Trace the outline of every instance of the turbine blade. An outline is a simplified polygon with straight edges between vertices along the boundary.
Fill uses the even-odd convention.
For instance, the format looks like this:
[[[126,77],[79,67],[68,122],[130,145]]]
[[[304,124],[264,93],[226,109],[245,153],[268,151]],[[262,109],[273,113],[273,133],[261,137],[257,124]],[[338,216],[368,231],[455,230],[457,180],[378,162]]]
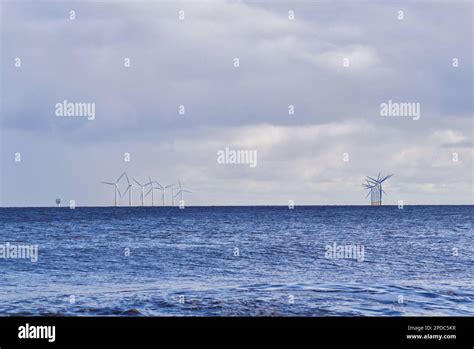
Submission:
[[[126,190],[124,191],[123,195],[127,195],[125,194],[130,190],[131,186],[128,186]]]
[[[393,176],[393,174],[389,175],[388,175],[384,177],[384,178],[380,180],[380,184],[381,183]]]
[[[371,188],[375,186],[375,183],[372,183],[367,180],[366,181],[365,185],[364,183],[363,185],[368,188]]]
[[[145,195],[145,197],[149,195],[149,194],[153,189],[153,187],[151,188],[150,189]]]
[[[125,170],[116,181],[117,182],[119,182],[122,177],[126,174]]]
[[[137,180],[133,178],[133,181],[138,184],[138,186],[142,187],[140,186],[142,186]]]
[[[111,185],[115,185],[115,183],[107,182],[102,182],[100,183]]]
[[[373,177],[367,176],[365,176],[371,180],[371,182],[375,183],[374,184],[378,182],[378,180],[371,178]]]

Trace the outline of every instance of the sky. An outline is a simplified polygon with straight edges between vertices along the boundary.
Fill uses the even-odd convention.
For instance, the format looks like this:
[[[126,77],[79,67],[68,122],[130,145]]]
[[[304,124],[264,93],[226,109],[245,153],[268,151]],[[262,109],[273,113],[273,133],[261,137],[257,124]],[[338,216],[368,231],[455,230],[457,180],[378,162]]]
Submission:
[[[287,1],[213,1],[88,1],[84,2],[58,1],[1,1],[1,59],[0,206],[53,206],[56,198],[82,206],[113,205],[113,188],[100,181],[114,182],[124,170],[139,182],[148,182],[148,176],[162,184],[180,183],[192,193],[185,196],[186,205],[287,205],[290,199],[297,205],[370,205],[362,186],[365,176],[395,174],[384,183],[384,204],[469,204],[473,204],[473,4],[469,1]],[[95,105],[95,118],[56,115],[56,104],[64,102],[87,102]],[[217,153],[226,149],[256,152],[258,165],[219,163]],[[421,108],[418,121],[410,115],[381,116],[381,103],[416,103]],[[139,188],[133,188],[134,204],[139,204]],[[123,177],[118,186],[123,193],[128,185]],[[122,197],[118,205],[127,205],[127,197]],[[144,204],[152,204],[148,195]]]

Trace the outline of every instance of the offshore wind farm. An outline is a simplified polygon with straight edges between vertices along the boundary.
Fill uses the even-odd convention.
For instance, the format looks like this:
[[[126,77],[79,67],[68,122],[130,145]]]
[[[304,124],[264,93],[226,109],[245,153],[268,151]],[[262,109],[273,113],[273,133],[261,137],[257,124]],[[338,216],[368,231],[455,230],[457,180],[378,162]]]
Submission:
[[[114,193],[113,206],[118,206],[117,193],[119,198],[125,197],[128,192],[128,206],[133,206],[132,193],[134,188],[139,189],[141,204],[141,206],[145,206],[145,198],[151,195],[151,206],[155,206],[154,202],[154,191],[156,190],[161,191],[161,197],[162,207],[166,206],[167,188],[171,193],[170,197],[171,206],[175,206],[176,198],[179,198],[180,205],[184,205],[184,193],[192,193],[191,191],[184,189],[179,179],[177,180],[177,184],[169,184],[163,185],[149,176],[148,178],[148,182],[143,184],[134,178],[130,179],[126,171],[124,171],[117,179],[115,182],[109,182],[103,181],[100,183],[112,186],[114,187]],[[365,183],[362,185],[364,189],[368,190],[366,198],[370,196],[370,202],[371,206],[382,206],[382,195],[387,193],[383,190],[382,185],[385,181],[393,176],[393,174],[382,176],[379,171],[377,178],[366,176]],[[119,188],[119,184],[122,178],[126,178],[126,190],[122,193]]]
[[[180,180],[178,179],[176,184],[160,184],[157,180],[153,180],[150,175],[147,182],[143,184],[133,177],[131,180],[126,171],[123,171],[119,177],[113,182],[102,181],[101,183],[106,185],[113,186],[114,190],[113,199],[113,206],[119,206],[118,199],[125,198],[128,192],[128,206],[133,206],[133,188],[137,188],[139,191],[141,206],[146,206],[145,202],[145,198],[151,196],[151,207],[155,206],[154,191],[161,191],[161,206],[166,207],[167,188],[168,189],[169,197],[172,206],[179,202],[179,206],[184,206],[184,194],[187,193],[191,194],[193,192],[183,188]],[[367,175],[362,187],[368,191],[366,198],[370,196],[371,202],[371,206],[382,206],[382,195],[387,193],[383,190],[382,185],[385,181],[393,176],[393,174],[384,176],[379,173],[376,179]],[[119,189],[122,178],[126,178],[125,189],[123,192]],[[59,207],[58,199],[56,199],[56,203]],[[179,197],[179,201],[175,200]]]
[[[148,177],[148,182],[141,182],[134,178],[130,178],[127,171],[123,171],[119,177],[113,182],[102,181],[101,183],[106,185],[113,186],[114,190],[113,195],[113,206],[115,207],[119,206],[119,199],[126,197],[128,192],[128,206],[133,206],[133,188],[137,188],[139,191],[139,196],[140,200],[138,206],[146,206],[145,200],[149,195],[151,198],[151,207],[155,206],[154,194],[154,190],[161,191],[161,206],[166,207],[167,189],[169,189],[168,193],[171,193],[170,200],[172,207],[177,202],[179,207],[184,207],[185,203],[184,198],[184,194],[187,193],[191,194],[192,192],[183,187],[179,178],[176,184],[161,184],[156,180],[152,180],[151,176]],[[120,186],[121,180],[125,177],[125,190],[121,191]],[[178,202],[175,198],[179,198]]]

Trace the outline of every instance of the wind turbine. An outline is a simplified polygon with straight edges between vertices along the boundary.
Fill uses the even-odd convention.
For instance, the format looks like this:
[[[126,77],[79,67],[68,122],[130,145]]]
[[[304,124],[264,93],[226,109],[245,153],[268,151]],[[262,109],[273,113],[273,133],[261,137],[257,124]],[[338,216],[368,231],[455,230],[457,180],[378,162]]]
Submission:
[[[175,206],[175,196],[174,191],[178,188],[172,188],[171,191],[172,195],[171,196],[172,202],[172,206]]]
[[[375,197],[376,189],[375,191],[376,186],[377,185],[373,184],[367,180],[365,184],[363,184],[364,189],[370,190],[369,191],[366,196],[366,199],[370,194],[371,196],[371,203],[377,202],[376,201]]]
[[[165,185],[164,186],[159,183],[160,182],[154,181],[158,186],[158,189],[162,190],[162,203],[164,207],[165,205],[165,203],[166,189],[171,187],[175,186],[175,184]]]
[[[129,192],[129,205],[131,208],[132,204],[132,192],[133,192],[132,188],[134,187],[138,187],[138,186],[131,183],[127,174],[125,174],[127,182],[127,188],[124,193],[123,195],[126,195],[127,192]]]
[[[144,190],[147,185],[149,185],[149,183],[143,185],[140,183],[134,178],[133,177],[133,181],[141,188],[141,206],[144,206],[144,199],[145,193],[144,195]]]
[[[381,177],[379,172],[377,179],[375,179],[369,176],[366,176],[366,184],[363,185],[365,189],[370,189],[369,193],[367,195],[371,194],[371,204],[375,206],[380,206],[382,203],[382,193],[387,195],[386,193],[382,188],[382,183],[388,179],[389,178],[393,176],[393,174],[385,176],[386,177]]]
[[[101,182],[101,183],[109,185],[113,185],[114,187],[114,205],[116,208],[117,204],[117,191],[121,197],[120,189],[119,191],[118,184],[119,182],[124,175],[126,175],[126,174],[125,170],[120,176],[114,183],[110,182]]]
[[[180,196],[180,206],[183,202],[184,203],[183,197],[183,193],[193,193],[190,191],[182,189],[181,183],[179,179],[178,181],[179,189],[175,196],[181,195]]]
[[[149,191],[145,194],[145,197],[149,195],[151,193],[152,206],[154,206],[154,194],[153,190],[161,190],[161,188],[159,187],[155,187],[154,188],[153,183],[159,183],[155,181],[152,181],[151,177],[149,177],[149,183],[145,184],[145,186],[147,185],[151,185],[151,187]]]

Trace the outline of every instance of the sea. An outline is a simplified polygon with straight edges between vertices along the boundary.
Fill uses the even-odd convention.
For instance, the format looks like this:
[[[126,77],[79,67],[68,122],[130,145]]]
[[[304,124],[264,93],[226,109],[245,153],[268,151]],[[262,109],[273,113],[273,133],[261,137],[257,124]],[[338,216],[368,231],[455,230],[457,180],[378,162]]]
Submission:
[[[402,210],[396,206],[296,206],[293,210],[286,206],[226,207],[152,207],[0,208],[0,316],[300,316],[309,317],[344,316],[474,316],[474,249],[473,206],[404,206]]]

